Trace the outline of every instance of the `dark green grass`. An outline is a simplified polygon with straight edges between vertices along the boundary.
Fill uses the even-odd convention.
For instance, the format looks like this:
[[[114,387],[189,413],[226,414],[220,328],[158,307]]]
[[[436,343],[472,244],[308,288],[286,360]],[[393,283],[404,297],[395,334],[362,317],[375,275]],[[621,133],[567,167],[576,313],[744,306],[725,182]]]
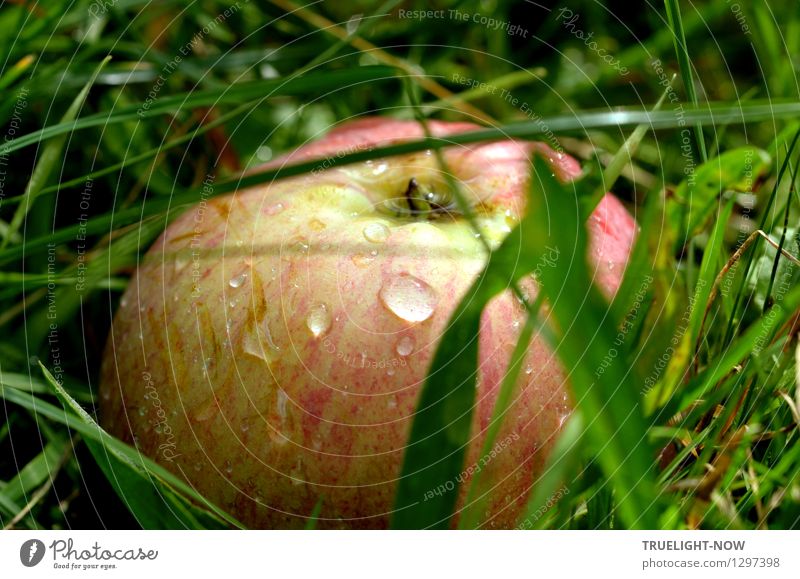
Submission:
[[[800,93],[794,66],[800,56],[800,14],[790,0],[736,4],[667,2],[631,12],[591,2],[569,3],[574,22],[521,2],[442,2],[440,6],[520,24],[529,31],[527,39],[470,22],[398,18],[398,8],[431,8],[398,1],[317,4],[288,15],[292,2],[58,1],[4,3],[0,9],[0,168],[0,399],[0,525],[15,528],[113,527],[190,528],[238,527],[238,523],[167,471],[101,430],[95,421],[98,365],[112,314],[138,259],[171,219],[198,199],[207,174],[215,176],[214,195],[315,169],[316,161],[240,178],[240,171],[319,135],[335,122],[365,114],[480,121],[485,128],[450,139],[459,144],[509,137],[547,141],[554,135],[587,168],[583,180],[563,186],[541,166],[532,166],[530,213],[495,252],[454,318],[424,386],[409,443],[393,526],[407,528],[451,526],[455,492],[418,505],[418,497],[462,472],[474,396],[478,318],[487,300],[531,272],[548,243],[585,251],[585,220],[602,192],[612,188],[634,213],[642,228],[622,286],[611,304],[602,299],[583,260],[564,260],[544,273],[543,290],[556,324],[542,326],[535,314],[542,302],[530,303],[523,338],[540,331],[569,371],[577,407],[554,446],[545,472],[534,482],[520,525],[525,528],[797,528],[800,524],[800,385],[798,340],[800,301],[800,197],[794,184],[800,160]],[[518,345],[488,433],[487,449],[499,429],[524,350]],[[337,157],[340,164],[443,146],[436,139]],[[471,491],[459,525],[481,527],[485,496],[478,483]],[[517,101],[457,82],[460,76],[508,89]],[[574,31],[592,34],[598,46],[616,59],[616,69]],[[208,25],[234,5],[238,8],[212,26]]]

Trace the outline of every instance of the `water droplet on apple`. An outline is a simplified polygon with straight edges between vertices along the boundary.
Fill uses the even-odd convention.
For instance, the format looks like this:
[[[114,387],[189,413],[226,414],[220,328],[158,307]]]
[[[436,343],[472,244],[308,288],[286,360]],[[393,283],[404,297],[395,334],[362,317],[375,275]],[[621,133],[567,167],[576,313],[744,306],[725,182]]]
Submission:
[[[264,322],[259,325],[253,325],[243,337],[242,345],[245,353],[260,359],[266,362],[269,362],[275,359],[280,349],[274,342],[268,324]]]
[[[261,161],[268,161],[272,158],[273,154],[272,150],[269,146],[263,145],[256,150],[256,157]]]
[[[288,438],[281,433],[274,425],[270,425],[268,431],[268,436],[271,442],[276,446],[282,446],[288,443]]]
[[[399,341],[396,346],[396,350],[399,356],[405,357],[411,354],[413,350],[414,346],[414,341],[408,336],[403,336]]]
[[[376,221],[365,226],[363,230],[363,234],[366,240],[375,243],[384,243],[389,236],[389,229],[383,224]]]
[[[294,467],[292,468],[290,473],[292,486],[293,485],[297,486],[305,484],[306,475],[302,460],[298,458]]]
[[[389,367],[387,370],[387,375],[390,376],[394,376],[396,372],[394,368],[393,367]]]
[[[613,261],[609,260],[607,264],[608,268],[610,271],[614,269],[615,268],[615,264]]]
[[[233,468],[231,463],[228,459],[227,461],[226,459],[225,468],[226,473],[230,475],[233,471]]]
[[[232,278],[229,282],[229,286],[232,288],[238,288],[242,286],[245,281],[247,277],[247,273],[244,272]]]
[[[359,253],[354,255],[353,255],[351,259],[356,266],[361,268],[366,267],[374,260],[374,256],[367,254]]]
[[[532,374],[533,370],[532,365],[531,367],[530,365],[525,368],[525,374],[528,375]]]
[[[404,273],[392,277],[383,284],[379,293],[380,300],[387,308],[401,319],[411,322],[421,322],[428,319],[432,314],[438,302],[438,297],[433,289],[424,281],[410,274]]]
[[[201,422],[206,421],[213,417],[218,407],[215,399],[212,397],[205,403],[200,405],[197,410],[194,414],[194,420]]]
[[[282,388],[278,387],[276,399],[276,410],[282,421],[287,417],[287,408],[288,396]]]
[[[397,401],[394,396],[391,396],[387,402],[387,408],[391,409],[395,409],[397,406]]]
[[[173,263],[173,268],[174,274],[179,274],[189,265],[190,261],[187,259],[176,257]]]
[[[318,338],[327,332],[331,326],[331,317],[326,304],[321,303],[312,307],[308,315],[306,322],[307,326],[310,330],[315,338]]]
[[[267,206],[262,209],[262,213],[269,216],[274,215],[281,213],[284,209],[284,205],[281,203],[277,203]]]

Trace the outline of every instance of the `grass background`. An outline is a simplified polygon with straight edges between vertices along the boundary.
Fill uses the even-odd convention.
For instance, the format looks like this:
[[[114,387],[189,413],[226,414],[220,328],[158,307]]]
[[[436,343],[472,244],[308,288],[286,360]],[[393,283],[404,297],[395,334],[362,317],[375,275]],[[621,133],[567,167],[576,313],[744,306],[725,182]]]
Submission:
[[[643,229],[622,288],[611,305],[599,298],[586,267],[549,268],[544,285],[560,327],[599,328],[594,335],[552,330],[549,336],[572,375],[578,407],[566,425],[545,475],[534,485],[523,528],[794,528],[800,526],[800,377],[798,373],[800,198],[795,188],[799,108],[800,12],[793,0],[644,3],[576,1],[551,6],[505,1],[295,3],[291,0],[235,2],[16,0],[0,7],[0,398],[0,525],[11,528],[207,528],[237,524],[167,472],[101,431],[94,421],[97,370],[113,312],[139,257],[170,220],[199,196],[207,173],[216,175],[215,195],[237,188],[240,172],[312,138],[336,122],[366,114],[476,121],[487,129],[458,137],[465,143],[506,136],[557,141],[586,165],[582,181],[564,187],[539,170],[531,191],[533,207],[545,204],[563,226],[556,234],[564,245],[585,244],[583,222],[574,215],[576,202],[586,217],[602,191],[613,189],[635,214]],[[493,257],[483,275],[484,287],[505,287],[533,268],[550,239],[540,236],[547,211],[532,212]],[[421,440],[452,421],[434,393],[451,392],[468,413],[474,396],[474,361],[444,348],[433,365],[449,363],[446,382],[426,382],[421,401],[433,411],[415,423],[411,436]],[[459,452],[439,468],[402,479],[397,506],[461,472]],[[408,508],[393,521],[397,527],[448,526],[453,492],[421,509]],[[491,292],[477,289],[443,343],[474,334],[474,321]],[[405,457],[410,474],[446,444],[458,452],[459,439],[433,439]],[[423,140],[403,147],[353,153],[338,162],[352,162],[439,144]],[[402,17],[411,9],[445,10],[444,16]],[[480,497],[460,525],[477,526]],[[526,255],[506,255],[524,234]],[[267,182],[275,173],[248,176],[247,183]],[[279,173],[310,172],[312,164]]]

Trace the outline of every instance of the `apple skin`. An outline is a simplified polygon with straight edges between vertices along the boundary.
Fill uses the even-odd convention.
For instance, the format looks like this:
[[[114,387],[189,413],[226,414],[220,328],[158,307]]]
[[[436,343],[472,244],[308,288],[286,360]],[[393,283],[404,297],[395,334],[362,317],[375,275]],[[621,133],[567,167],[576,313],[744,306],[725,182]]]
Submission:
[[[429,152],[341,167],[321,160],[320,171],[205,200],[172,223],[145,256],[121,301],[104,356],[100,389],[102,425],[189,481],[200,492],[252,528],[301,528],[322,498],[317,528],[385,528],[389,524],[404,452],[421,385],[452,312],[485,263],[485,251],[462,216],[443,213],[438,219],[390,215],[375,207],[389,197],[402,202],[410,177],[441,191],[443,182],[434,156]],[[481,520],[485,529],[514,527],[553,441],[570,408],[564,372],[541,338],[532,339],[515,394],[491,457],[478,456],[497,393],[524,317],[521,306],[508,290],[489,302],[481,317],[477,399],[465,469],[482,464],[482,489],[492,491]],[[496,247],[524,211],[531,151],[543,154],[563,181],[580,173],[578,162],[539,143],[503,142],[445,148],[446,161],[474,206],[486,241]],[[617,289],[635,236],[636,223],[618,200],[606,194],[589,221],[590,257],[600,289],[609,297]],[[320,158],[419,137],[423,133],[415,122],[370,118],[347,123],[270,165]],[[477,127],[463,123],[430,122],[430,129],[439,137]],[[573,259],[571,248],[562,248],[551,257]],[[460,488],[458,507],[463,506],[469,473]],[[526,277],[523,290],[535,294],[535,281]]]

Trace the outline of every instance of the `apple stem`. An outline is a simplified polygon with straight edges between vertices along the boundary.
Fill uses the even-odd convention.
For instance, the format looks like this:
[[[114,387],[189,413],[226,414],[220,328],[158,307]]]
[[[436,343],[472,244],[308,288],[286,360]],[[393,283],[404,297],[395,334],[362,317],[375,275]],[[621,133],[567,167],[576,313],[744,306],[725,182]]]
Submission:
[[[432,190],[425,186],[418,183],[416,179],[412,177],[409,181],[408,186],[404,194],[409,208],[410,214],[414,216],[424,214],[431,218],[436,218],[442,213],[450,213],[450,208],[436,201],[436,195]]]

